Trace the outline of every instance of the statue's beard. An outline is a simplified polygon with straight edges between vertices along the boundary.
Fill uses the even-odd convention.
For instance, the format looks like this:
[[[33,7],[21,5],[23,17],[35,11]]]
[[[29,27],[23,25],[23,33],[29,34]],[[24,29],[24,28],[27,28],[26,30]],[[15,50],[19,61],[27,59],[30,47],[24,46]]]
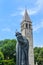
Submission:
[[[19,40],[24,38],[20,35],[18,35],[17,38]]]

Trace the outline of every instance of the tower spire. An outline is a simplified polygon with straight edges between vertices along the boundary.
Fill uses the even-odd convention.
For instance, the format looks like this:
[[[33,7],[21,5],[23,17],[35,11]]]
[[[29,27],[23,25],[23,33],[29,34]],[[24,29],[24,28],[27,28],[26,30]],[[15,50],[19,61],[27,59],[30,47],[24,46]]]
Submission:
[[[25,9],[24,15],[22,21],[31,21],[27,11],[27,9]]]

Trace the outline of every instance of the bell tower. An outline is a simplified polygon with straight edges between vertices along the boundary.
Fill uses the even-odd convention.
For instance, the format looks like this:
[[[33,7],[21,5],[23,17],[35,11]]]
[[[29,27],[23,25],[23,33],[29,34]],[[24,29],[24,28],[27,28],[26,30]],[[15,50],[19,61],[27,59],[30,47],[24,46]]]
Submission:
[[[28,39],[29,43],[29,56],[28,54],[29,58],[29,65],[34,65],[34,59],[33,46],[33,34],[32,27],[32,23],[29,16],[28,15],[27,10],[25,10],[25,13],[22,20],[21,25],[21,31],[22,35],[26,37]]]

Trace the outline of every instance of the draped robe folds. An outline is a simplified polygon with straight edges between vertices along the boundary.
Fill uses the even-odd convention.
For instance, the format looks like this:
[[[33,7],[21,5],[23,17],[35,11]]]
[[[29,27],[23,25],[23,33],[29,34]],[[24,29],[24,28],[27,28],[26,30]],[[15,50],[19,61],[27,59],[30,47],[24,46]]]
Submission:
[[[24,36],[22,40],[22,37],[20,40],[19,38],[20,42],[18,41],[18,43],[16,45],[16,65],[29,65],[29,64],[28,60],[29,62],[28,57],[29,44],[29,42],[28,41]]]

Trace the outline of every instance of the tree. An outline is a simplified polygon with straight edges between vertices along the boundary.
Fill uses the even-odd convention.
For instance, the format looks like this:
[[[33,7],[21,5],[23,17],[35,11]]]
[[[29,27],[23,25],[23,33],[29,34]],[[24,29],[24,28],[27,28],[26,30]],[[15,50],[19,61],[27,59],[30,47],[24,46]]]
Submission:
[[[5,59],[9,59],[12,58],[14,53],[15,53],[16,45],[16,40],[4,40],[4,42],[3,46],[1,50],[3,52]]]
[[[3,65],[4,63],[3,64],[4,56],[2,52],[0,52],[0,53],[0,64]]]
[[[0,60],[4,60],[4,56],[2,52],[0,52]]]
[[[41,48],[38,58],[37,57],[38,63],[39,65],[43,65],[43,48]]]
[[[37,47],[34,48],[34,53],[35,65],[36,63],[37,61],[38,63],[38,65],[43,65],[43,48]]]
[[[6,63],[4,65],[15,65],[16,62],[16,43],[18,42],[15,39],[10,40],[10,39],[5,39],[5,40],[0,41],[0,60],[1,60],[0,62],[2,63]],[[41,47],[36,47],[34,48],[34,60],[36,65],[36,62],[38,63],[38,65],[43,65],[43,47],[42,48]],[[3,64],[2,65],[3,65]]]

